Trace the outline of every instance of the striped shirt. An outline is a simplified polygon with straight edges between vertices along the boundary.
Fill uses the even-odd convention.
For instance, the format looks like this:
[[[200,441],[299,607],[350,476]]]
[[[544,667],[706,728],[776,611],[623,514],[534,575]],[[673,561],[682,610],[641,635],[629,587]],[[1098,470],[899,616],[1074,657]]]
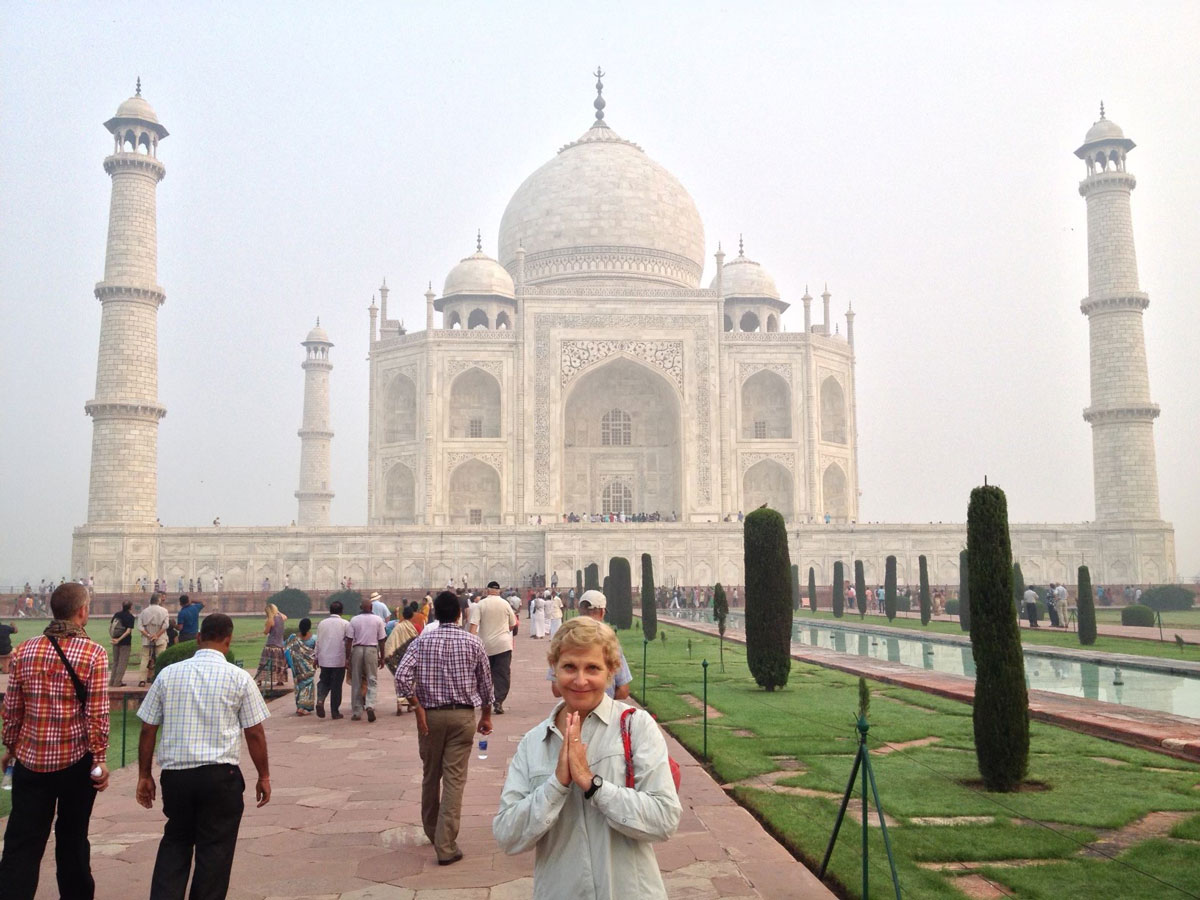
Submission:
[[[494,698],[489,662],[481,640],[454,624],[443,624],[435,629],[426,628],[410,645],[396,671],[396,689],[398,697],[410,697],[415,692],[419,702],[426,709],[459,704],[490,709]]]
[[[108,659],[104,648],[87,637],[60,638],[58,643],[87,691],[86,707],[79,703],[71,677],[47,637],[39,635],[19,645],[11,658],[9,679],[3,705],[3,743],[24,767],[34,772],[55,772],[76,763],[89,751],[97,762],[105,761],[109,736]]]
[[[170,665],[154,681],[138,711],[138,716],[147,724],[163,726],[157,759],[164,770],[185,769],[214,764],[239,765],[241,732],[269,718],[269,711],[251,676],[241,668],[231,664],[217,650],[199,649],[192,658]]]

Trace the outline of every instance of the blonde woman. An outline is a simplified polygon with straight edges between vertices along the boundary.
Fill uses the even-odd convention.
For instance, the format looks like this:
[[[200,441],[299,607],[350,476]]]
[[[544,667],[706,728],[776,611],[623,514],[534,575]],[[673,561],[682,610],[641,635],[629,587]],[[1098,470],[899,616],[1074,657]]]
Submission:
[[[621,732],[622,713],[635,708],[607,696],[606,689],[620,663],[620,647],[611,627],[586,616],[565,621],[550,642],[548,657],[562,698],[547,718],[523,736],[510,766],[492,831],[501,848],[510,855],[534,848],[534,900],[580,897],[662,900],[667,896],[651,843],[669,838],[678,826],[682,809],[673,782],[666,745],[659,728],[648,713],[636,709],[629,718],[634,787],[626,787],[626,759]]]
[[[263,630],[266,640],[254,678],[257,683],[262,672],[269,668],[271,672],[271,680],[274,685],[282,685],[286,683],[287,665],[283,647],[284,627],[287,617],[281,613],[275,605],[267,603],[265,621]]]

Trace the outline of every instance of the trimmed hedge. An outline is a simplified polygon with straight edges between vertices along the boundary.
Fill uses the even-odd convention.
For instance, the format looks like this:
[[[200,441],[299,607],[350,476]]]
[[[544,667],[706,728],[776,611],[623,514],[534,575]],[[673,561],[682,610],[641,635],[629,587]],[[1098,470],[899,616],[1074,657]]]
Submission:
[[[885,561],[885,609],[888,620],[894,620],[897,612],[897,561],[895,555],[888,555]]]
[[[808,589],[809,607],[814,613],[817,609],[817,595],[816,588],[815,567],[810,567],[808,573]]]
[[[1077,582],[1078,588],[1077,609],[1078,634],[1081,645],[1089,646],[1094,644],[1097,636],[1095,606],[1089,568],[1085,565],[1081,565],[1078,570]]]
[[[919,600],[922,625],[928,625],[931,619],[932,611],[931,595],[928,577],[928,568],[926,556],[922,555],[919,558]]]
[[[787,684],[791,662],[790,649],[792,614],[790,599],[790,563],[785,522],[781,514],[769,508],[759,508],[747,515],[744,524],[744,566],[746,585],[745,608],[745,627],[747,662],[755,681],[769,692]]]
[[[193,640],[179,642],[159,652],[156,657],[154,671],[156,678],[166,668],[172,664],[191,658],[198,649],[198,641]],[[235,658],[231,650],[226,655],[226,660],[231,664],[235,664]]]
[[[958,604],[956,611],[959,616],[961,630],[965,632],[971,632],[971,611],[969,580],[969,556],[967,548],[960,551],[959,566],[960,575]]]
[[[1144,627],[1153,627],[1156,622],[1155,611],[1147,606],[1138,604],[1123,608],[1121,612],[1121,625]]]
[[[861,559],[855,560],[854,567],[854,572],[857,610],[860,616],[860,619],[865,617],[866,608],[868,599],[865,578],[865,571],[863,561]]]
[[[843,565],[840,560],[834,563],[832,597],[832,609],[833,615],[837,618],[843,617],[844,613],[844,582]]]
[[[1163,585],[1145,590],[1140,599],[1139,603],[1156,611],[1180,611],[1192,608],[1195,600],[1195,595],[1191,590],[1179,585]]]
[[[266,602],[275,605],[281,613],[291,619],[299,618],[308,615],[312,608],[311,597],[305,592],[296,588],[287,588],[270,596]],[[356,600],[353,606],[347,604],[346,609],[356,609],[361,601],[361,595],[358,595],[360,599]]]
[[[798,611],[801,607],[801,595],[799,577],[799,566],[795,564],[790,566],[791,582],[791,589],[792,607],[793,611]]]
[[[642,567],[641,586],[642,625],[645,641],[653,641],[657,635],[657,623],[655,589],[652,559],[650,554],[644,553],[641,558]]]
[[[631,567],[628,559],[621,557],[610,558],[609,569],[608,588],[605,592],[608,603],[606,621],[615,629],[632,629],[632,602]]]
[[[718,581],[713,588],[713,615],[718,627],[720,637],[719,648],[721,667],[724,672],[723,657],[723,641],[726,630],[728,610],[728,605],[726,595],[723,587]]]
[[[599,567],[597,563],[592,563],[584,568],[584,591],[594,589],[599,590],[601,586],[599,575]]]
[[[343,605],[344,612],[348,612],[352,615],[356,615],[360,609],[363,598],[362,592],[355,590],[342,590],[329,595],[325,600],[325,609],[328,610],[334,601],[340,601]],[[291,618],[291,613],[285,613]]]
[[[947,615],[955,616],[959,614],[960,602],[958,598],[952,598],[945,601],[945,611]]]

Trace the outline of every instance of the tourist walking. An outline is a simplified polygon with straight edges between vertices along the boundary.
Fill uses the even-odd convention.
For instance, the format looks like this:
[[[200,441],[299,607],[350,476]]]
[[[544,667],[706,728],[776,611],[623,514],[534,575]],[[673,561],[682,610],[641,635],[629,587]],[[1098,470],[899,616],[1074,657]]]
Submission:
[[[509,769],[492,832],[501,848],[510,856],[535,847],[533,897],[538,900],[578,897],[666,900],[667,894],[651,843],[668,839],[678,827],[682,811],[673,780],[666,744],[656,722],[648,713],[611,698],[605,691],[620,664],[619,644],[611,627],[582,615],[564,624],[551,642],[548,655],[562,699],[545,719],[523,736]]]
[[[153,670],[158,654],[168,646],[167,629],[170,623],[170,618],[166,609],[160,605],[160,596],[156,593],[152,593],[147,607],[142,610],[138,617],[138,627],[141,634],[141,679],[138,686],[144,686],[154,678]]]
[[[363,598],[359,612],[347,625],[345,638],[346,652],[350,662],[351,681],[352,721],[360,721],[365,707],[367,721],[372,722],[376,721],[375,706],[377,679],[377,670],[383,666],[383,652],[386,638],[383,620],[372,612],[372,600]]]
[[[547,634],[552,639],[563,621],[563,605],[561,597],[558,593],[554,593],[547,602],[548,629]]]
[[[124,600],[120,611],[114,614],[110,621],[109,632],[112,643],[113,658],[110,671],[109,687],[122,686],[131,651],[133,631],[137,622],[131,611],[132,601]]]
[[[503,705],[508,696],[511,679],[511,665],[517,619],[508,601],[499,596],[500,585],[495,581],[490,581],[487,587],[487,595],[472,607],[469,628],[470,633],[478,635],[483,644],[488,660],[494,696],[493,712],[498,715],[504,714]]]
[[[297,716],[306,716],[313,712],[315,704],[314,680],[316,669],[315,653],[316,639],[311,633],[311,620],[305,616],[298,624],[298,632],[289,636],[284,643],[285,659],[293,674],[294,698]]]
[[[316,663],[320,670],[316,701],[316,713],[319,718],[325,718],[325,697],[330,696],[332,719],[342,719],[340,708],[343,682],[346,676],[347,666],[346,635],[348,624],[342,617],[344,609],[342,602],[335,600],[330,604],[328,617],[318,625],[315,649]]]
[[[63,900],[90,900],[94,895],[88,828],[96,792],[106,790],[109,779],[106,758],[109,734],[108,659],[104,649],[86,635],[90,600],[85,586],[70,582],[55,589],[50,600],[53,618],[41,636],[30,638],[15,649],[3,705],[3,751],[0,768],[13,767],[12,804],[0,859],[0,897],[4,900],[32,900],[37,890],[41,862],[52,825],[54,829],[58,895]]]
[[[489,736],[494,698],[489,665],[482,641],[458,626],[460,611],[455,593],[444,591],[435,598],[434,611],[440,627],[425,630],[402,659],[395,676],[397,696],[415,700],[424,711],[424,721],[418,717],[418,746],[423,768],[422,799],[422,822],[425,834],[432,843],[440,866],[461,861],[463,854],[457,843],[462,801],[474,733]],[[480,709],[477,726],[473,710]]]
[[[191,900],[221,900],[226,897],[244,802],[245,783],[240,766],[240,744],[243,734],[258,776],[254,792],[259,808],[269,802],[271,794],[266,735],[262,723],[270,714],[251,675],[226,660],[233,634],[233,620],[223,613],[209,615],[201,626],[195,655],[166,668],[152,686],[137,713],[142,723],[138,749],[137,803],[150,810],[157,794],[152,765],[158,731],[163,731],[158,747],[164,813],[167,819],[151,877],[150,900],[177,900],[183,898],[191,873]]]
[[[268,603],[265,609],[265,621],[262,633],[267,636],[253,680],[258,684],[264,669],[269,673],[269,683],[278,686],[286,683],[287,668],[283,648],[283,633],[287,616],[281,613],[274,604]]]
[[[538,639],[545,637],[548,633],[546,608],[550,594],[549,589],[541,593],[537,594],[534,599],[534,608],[531,627],[531,636]]]

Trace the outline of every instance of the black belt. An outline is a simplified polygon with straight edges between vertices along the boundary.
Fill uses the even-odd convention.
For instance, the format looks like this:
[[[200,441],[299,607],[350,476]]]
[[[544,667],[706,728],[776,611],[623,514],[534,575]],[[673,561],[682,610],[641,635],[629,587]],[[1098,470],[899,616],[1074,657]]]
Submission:
[[[476,707],[470,704],[448,704],[440,706],[426,708],[427,711],[438,710],[472,710]]]

